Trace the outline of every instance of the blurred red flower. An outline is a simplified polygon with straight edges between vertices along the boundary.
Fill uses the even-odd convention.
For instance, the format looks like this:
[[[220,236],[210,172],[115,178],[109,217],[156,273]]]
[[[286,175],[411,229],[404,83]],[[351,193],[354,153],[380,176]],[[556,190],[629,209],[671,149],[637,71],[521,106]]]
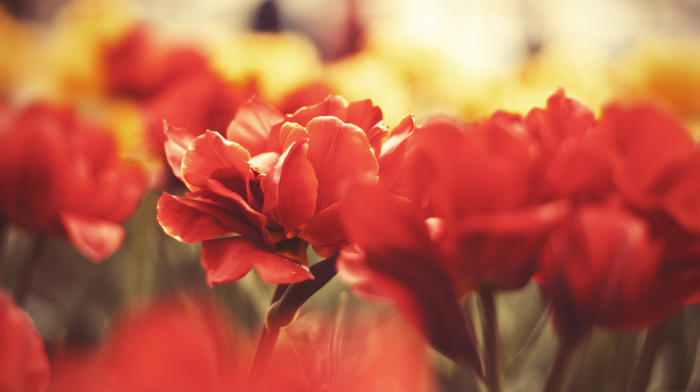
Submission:
[[[338,97],[330,97],[322,103],[302,109],[291,115],[283,116],[274,109],[254,100],[243,106],[229,126],[226,139],[214,132],[208,132],[190,141],[179,128],[167,128],[166,152],[173,171],[188,186],[187,198],[164,194],[158,202],[158,220],[167,233],[183,241],[193,243],[203,241],[202,263],[206,271],[209,284],[231,282],[243,276],[255,266],[263,279],[275,283],[291,283],[313,278],[308,271],[307,245],[311,243],[318,254],[328,258],[348,242],[338,218],[338,204],[350,184],[359,178],[367,177],[376,179],[381,170],[380,163],[386,161],[387,178],[394,175],[397,159],[404,151],[395,143],[382,155],[382,139],[388,132],[381,123],[382,111],[368,100],[349,103]],[[401,138],[412,129],[412,122],[407,120],[394,139]]]
[[[118,249],[124,237],[124,230],[119,223],[125,221],[137,209],[147,185],[147,180],[142,168],[119,160],[114,140],[108,133],[81,121],[71,109],[61,109],[38,103],[19,110],[3,104],[0,110],[0,185],[0,214],[6,219],[28,229],[42,231],[54,236],[68,239],[81,253],[94,262],[104,260]]]
[[[292,325],[282,331],[273,353],[265,384],[258,389],[265,391],[298,392],[327,390],[335,392],[366,391],[374,392],[395,390],[423,392],[436,390],[425,342],[415,331],[408,327],[403,319],[394,313],[380,308],[361,310],[334,316],[321,312],[310,312],[303,315]]]
[[[13,302],[9,295],[0,289],[0,348],[0,390],[8,392],[41,392],[46,391],[50,376],[50,368],[42,339],[27,314]]]
[[[53,354],[51,384],[48,390],[53,392],[122,391],[222,391],[238,390],[246,379],[243,373],[247,367],[244,359],[250,350],[246,344],[236,337],[230,321],[213,302],[197,297],[182,295],[177,297],[154,300],[146,306],[130,310],[119,318],[101,346],[93,350],[79,350],[69,347]]]
[[[137,102],[142,109],[149,137],[154,149],[160,151],[165,138],[162,131],[163,120],[187,130],[195,137],[208,130],[224,133],[231,117],[252,92],[251,86],[232,86],[214,71],[204,53],[196,46],[170,42],[160,38],[147,25],[136,25],[121,38],[104,49],[103,58],[108,90],[110,94]]]
[[[580,208],[566,224],[556,229],[543,253],[539,276],[553,305],[554,319],[558,332],[571,342],[579,341],[592,325],[621,330],[638,330],[654,325],[672,315],[697,285],[700,272],[681,274],[663,270],[664,241],[653,238],[649,225],[642,218],[615,206],[588,205]]]
[[[415,130],[408,145],[409,151],[398,179],[401,197],[380,188],[372,185],[355,187],[344,202],[343,217],[349,237],[359,249],[344,251],[339,262],[339,270],[359,291],[391,300],[421,329],[436,348],[454,359],[467,363],[478,371],[481,367],[464,314],[457,300],[475,290],[518,289],[528,282],[536,267],[536,255],[551,229],[565,216],[567,209],[564,203],[535,204],[532,199],[536,186],[536,160],[521,117],[497,112],[491,119],[479,124],[465,124],[448,117],[431,118]]]
[[[544,197],[567,197],[576,205],[574,215],[553,234],[545,248],[537,280],[542,283],[553,306],[555,321],[560,333],[575,343],[594,325],[617,329],[642,329],[653,325],[668,317],[686,301],[700,281],[700,265],[695,261],[700,254],[700,203],[700,172],[695,170],[700,162],[690,135],[675,118],[652,106],[625,107],[618,104],[605,107],[599,121],[581,120],[581,110],[571,110],[578,105],[560,94],[549,100],[547,109],[534,109],[529,116],[531,129],[545,129],[552,123],[575,124],[559,144],[550,149],[540,138],[540,149],[553,151],[544,166],[544,190],[551,192]]]

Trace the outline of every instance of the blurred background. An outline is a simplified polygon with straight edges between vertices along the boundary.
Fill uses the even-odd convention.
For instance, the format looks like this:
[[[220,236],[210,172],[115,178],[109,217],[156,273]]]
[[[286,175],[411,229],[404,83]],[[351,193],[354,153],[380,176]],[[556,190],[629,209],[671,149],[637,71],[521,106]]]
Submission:
[[[252,274],[236,283],[208,288],[199,261],[200,246],[183,244],[164,234],[155,219],[155,204],[162,191],[182,192],[163,160],[161,119],[202,132],[207,128],[224,131],[239,104],[253,94],[287,112],[323,99],[327,94],[339,94],[350,100],[370,98],[384,111],[384,121],[391,128],[409,112],[420,118],[435,112],[449,112],[471,122],[500,109],[523,113],[535,106],[544,106],[549,95],[560,89],[597,111],[610,101],[652,101],[677,114],[695,135],[700,135],[700,0],[311,0],[297,1],[207,0],[77,1],[55,0],[1,0],[4,12],[0,13],[0,99],[16,105],[44,101],[73,108],[79,117],[98,124],[114,135],[122,158],[139,162],[149,172],[150,188],[135,215],[126,223],[127,237],[119,251],[103,263],[93,265],[63,240],[51,240],[33,276],[26,307],[47,345],[50,358],[62,358],[74,345],[89,349],[99,346],[120,313],[164,295],[212,297],[249,347],[257,335],[274,289]],[[497,299],[503,348],[506,391],[541,390],[554,353],[554,338],[536,285],[532,284],[520,292],[500,294]],[[624,391],[641,347],[641,335],[597,331],[572,364],[570,391]],[[690,305],[671,321],[652,378],[651,390],[697,390],[700,386],[700,308]],[[391,308],[354,299],[345,285],[336,280],[306,303],[290,336],[325,332],[308,320],[331,320],[339,339],[360,340],[354,326],[393,314]],[[419,348],[422,373],[419,390],[479,390],[480,386],[469,373],[427,348]],[[3,239],[1,284],[9,290],[16,286],[22,262],[31,251],[33,234],[24,228],[9,225]],[[475,302],[468,298],[464,304],[474,315],[479,326]],[[346,320],[369,309],[380,316],[360,316],[352,322]],[[366,349],[365,354],[381,362],[381,355]],[[203,79],[190,83],[188,77],[196,74]],[[337,325],[347,325],[344,336]]]

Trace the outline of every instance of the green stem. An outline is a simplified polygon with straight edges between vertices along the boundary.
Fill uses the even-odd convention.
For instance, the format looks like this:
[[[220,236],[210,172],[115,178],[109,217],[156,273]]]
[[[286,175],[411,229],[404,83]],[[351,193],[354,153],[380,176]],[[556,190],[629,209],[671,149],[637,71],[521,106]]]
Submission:
[[[648,329],[645,337],[643,346],[629,390],[631,392],[646,391],[657,352],[663,342],[668,322],[666,321]]]
[[[550,370],[544,390],[544,392],[557,392],[561,390],[567,375],[567,371],[574,352],[575,346],[566,340],[564,339],[559,341],[559,343],[555,357]]]
[[[497,317],[493,291],[489,289],[479,290],[479,295],[483,316],[483,325],[485,368],[485,380],[487,387],[490,392],[501,392],[500,359],[500,351],[498,333]]]
[[[20,267],[17,284],[15,285],[14,292],[15,303],[23,308],[31,288],[38,263],[45,250],[47,243],[46,237],[42,234],[38,234],[35,238],[32,248],[29,252],[29,254]]]

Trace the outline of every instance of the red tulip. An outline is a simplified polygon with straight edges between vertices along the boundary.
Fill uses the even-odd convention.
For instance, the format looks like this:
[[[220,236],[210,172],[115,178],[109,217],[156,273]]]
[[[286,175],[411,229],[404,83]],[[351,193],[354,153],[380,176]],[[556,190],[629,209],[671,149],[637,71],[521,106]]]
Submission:
[[[389,148],[386,154],[381,155],[381,142],[387,131],[381,123],[381,111],[369,101],[347,102],[337,97],[332,97],[319,104],[283,117],[273,109],[254,101],[243,106],[229,127],[226,139],[214,132],[208,132],[192,141],[184,153],[186,141],[176,129],[167,130],[169,140],[166,151],[174,171],[188,187],[187,198],[164,194],[159,201],[158,219],[167,233],[185,242],[203,242],[202,263],[208,272],[207,279],[210,284],[230,282],[244,276],[255,265],[263,279],[275,283],[292,283],[312,278],[308,271],[307,245],[311,244],[318,253],[327,258],[348,242],[338,218],[338,204],[350,184],[360,178],[376,178],[380,171],[379,162],[402,153],[403,149]],[[406,126],[399,134],[409,133]]]
[[[543,161],[544,197],[567,197],[575,206],[576,213],[552,235],[545,250],[537,280],[543,284],[549,294],[559,332],[575,343],[594,325],[617,329],[642,329],[653,325],[668,317],[680,306],[689,301],[688,297],[700,281],[700,266],[695,261],[700,253],[700,211],[696,200],[700,200],[699,155],[694,151],[691,136],[675,118],[651,106],[626,107],[619,105],[607,106],[596,123],[581,120],[581,110],[573,110],[575,103],[562,104],[561,97],[554,96],[545,110],[533,110],[528,117],[530,133],[535,134],[553,124],[560,124],[554,130],[571,129],[564,137],[539,138],[539,148],[547,155]],[[561,140],[547,144],[546,140]]]
[[[2,150],[0,157],[0,213],[11,221],[29,229],[42,231],[61,238],[66,238],[83,254],[94,262],[102,261],[118,249],[124,237],[124,229],[118,224],[128,218],[138,206],[147,184],[144,172],[139,168],[119,161],[114,140],[108,133],[80,121],[71,110],[56,109],[43,104],[36,104],[15,112],[7,106],[3,107],[4,114],[0,128],[0,143]]]
[[[394,187],[390,188],[370,185],[355,188],[344,201],[343,217],[349,237],[359,249],[343,251],[339,264],[341,275],[363,293],[391,300],[420,328],[436,348],[452,358],[466,363],[479,372],[482,367],[458,300],[473,290],[518,289],[527,283],[535,270],[537,253],[552,227],[564,217],[566,206],[561,203],[539,204],[533,202],[537,164],[521,118],[503,113],[498,113],[485,123],[469,125],[447,117],[431,118],[412,134],[407,154]]]
[[[632,330],[653,326],[673,314],[694,286],[683,276],[664,270],[663,258],[664,242],[652,238],[649,226],[643,219],[615,206],[583,206],[572,216],[571,220],[554,232],[544,252],[540,272],[541,281],[553,305],[554,319],[560,333],[570,341],[575,342],[582,338],[590,327],[594,325],[615,329]]]
[[[17,306],[5,292],[0,291],[0,348],[0,390],[10,392],[41,392],[46,391],[50,376],[50,370],[42,339],[24,310]]]

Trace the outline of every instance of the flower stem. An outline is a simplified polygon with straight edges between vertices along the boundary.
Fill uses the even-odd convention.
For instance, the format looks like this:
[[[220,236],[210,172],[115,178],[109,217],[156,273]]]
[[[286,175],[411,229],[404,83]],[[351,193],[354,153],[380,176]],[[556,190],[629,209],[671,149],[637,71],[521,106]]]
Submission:
[[[4,285],[4,277],[6,260],[5,253],[6,247],[8,242],[9,226],[8,222],[4,219],[0,217],[0,286]]]
[[[269,329],[264,325],[258,345],[253,364],[250,372],[246,390],[249,392],[255,392],[264,390],[264,383],[272,354],[272,353],[280,332],[280,328]]]
[[[280,329],[276,328],[268,329],[267,325],[263,324],[261,335],[247,382],[246,391],[252,392],[257,391],[262,389],[271,357],[271,355],[279,335]],[[288,284],[278,284],[271,300],[271,305],[279,300],[289,286]]]
[[[496,311],[493,291],[489,289],[479,290],[479,295],[483,316],[483,325],[485,368],[485,380],[487,387],[490,392],[501,392],[500,357],[500,352]]]
[[[567,375],[568,367],[574,352],[575,345],[565,339],[560,339],[556,354],[545,385],[544,392],[557,392],[561,390]]]
[[[657,352],[663,342],[668,322],[666,321],[648,329],[644,339],[644,343],[629,390],[631,392],[646,391]]]
[[[46,247],[47,243],[46,237],[42,234],[38,234],[35,238],[32,248],[29,252],[29,254],[20,267],[17,284],[15,285],[14,292],[14,298],[17,305],[24,307],[28,295],[31,288],[34,276],[36,272],[36,268],[43,253]]]

